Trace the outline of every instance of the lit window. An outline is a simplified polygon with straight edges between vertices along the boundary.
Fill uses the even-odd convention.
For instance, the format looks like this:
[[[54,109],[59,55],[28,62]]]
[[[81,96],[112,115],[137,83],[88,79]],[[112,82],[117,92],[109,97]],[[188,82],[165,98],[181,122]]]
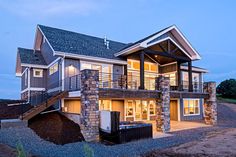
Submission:
[[[33,69],[33,76],[36,77],[43,77],[43,70],[41,69]]]
[[[148,63],[144,63],[144,69],[145,71],[149,71],[149,64]]]
[[[196,115],[200,114],[199,103],[199,99],[184,99],[184,115]]]
[[[152,64],[150,65],[151,67],[150,71],[157,72],[157,65],[156,64]]]
[[[154,101],[150,101],[149,104],[149,111],[150,115],[155,115],[155,106]]]
[[[134,114],[134,113],[133,110],[134,112],[133,108],[134,110],[133,105],[133,101],[128,101],[128,103],[126,107],[126,116],[133,116]]]
[[[135,61],[133,63],[133,67],[131,68],[138,70],[140,70],[140,63]]]
[[[166,74],[165,77],[168,77],[170,80],[170,86],[176,86],[176,74],[174,73],[170,73],[172,74]]]
[[[49,70],[49,74],[51,75],[57,72],[58,70],[58,63],[56,63],[50,67]]]

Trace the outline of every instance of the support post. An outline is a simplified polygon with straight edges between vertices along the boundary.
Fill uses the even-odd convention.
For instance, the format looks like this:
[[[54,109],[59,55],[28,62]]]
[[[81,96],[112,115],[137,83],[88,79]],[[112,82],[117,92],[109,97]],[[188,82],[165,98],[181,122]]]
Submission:
[[[81,123],[80,128],[81,126],[81,131],[86,141],[94,141],[98,140],[99,136],[99,106],[98,108],[99,96],[98,94],[99,90],[99,72],[96,70],[92,70],[86,69],[81,71],[81,115],[80,120],[81,118]]]
[[[189,85],[189,92],[193,92],[193,88],[192,79],[192,63],[190,60],[188,63],[188,71]]]
[[[144,75],[144,53],[142,50],[140,53],[140,85],[139,89],[144,89],[145,88],[144,83],[145,82],[144,78],[145,80]]]
[[[216,83],[214,82],[208,82],[204,83],[204,92],[209,94],[209,97],[205,99],[204,100],[204,119],[206,124],[211,125],[216,125],[217,123],[217,111],[216,94]]]
[[[170,82],[169,78],[162,76],[156,78],[156,90],[157,88],[160,92],[160,95],[158,100],[156,102],[156,130],[158,131],[165,132],[163,133],[170,131]]]
[[[177,76],[178,86],[178,90],[181,91],[183,90],[182,82],[181,77],[181,63],[179,62],[177,62]]]

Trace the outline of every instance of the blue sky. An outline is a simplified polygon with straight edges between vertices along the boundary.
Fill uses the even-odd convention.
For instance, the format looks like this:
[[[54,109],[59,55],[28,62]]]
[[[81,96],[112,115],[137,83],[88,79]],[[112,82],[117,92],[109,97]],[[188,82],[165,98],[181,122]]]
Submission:
[[[232,78],[236,78],[236,53],[235,48],[236,42],[235,38],[236,34],[236,0],[221,1],[211,0],[156,0],[120,0],[118,1],[104,0],[35,0],[0,0],[0,17],[1,21],[0,26],[0,52],[1,56],[0,69],[0,98],[20,98],[20,79],[15,77],[15,71],[16,51],[17,47],[33,48],[36,25],[41,24],[65,29],[96,36],[102,37],[106,36],[110,39],[125,42],[133,42],[170,25],[176,24],[202,56],[202,60],[192,64],[209,69],[210,73],[205,76],[205,81],[215,81],[219,82],[225,79]]]

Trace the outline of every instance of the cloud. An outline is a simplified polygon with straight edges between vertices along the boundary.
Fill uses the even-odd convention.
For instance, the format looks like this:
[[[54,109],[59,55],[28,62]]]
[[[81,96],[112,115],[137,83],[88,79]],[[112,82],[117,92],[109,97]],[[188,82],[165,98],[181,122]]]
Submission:
[[[0,9],[3,9],[17,15],[27,17],[52,17],[56,16],[77,15],[86,15],[92,12],[95,12],[101,9],[104,0],[99,1],[91,0],[11,0],[7,1],[3,0],[0,0]]]

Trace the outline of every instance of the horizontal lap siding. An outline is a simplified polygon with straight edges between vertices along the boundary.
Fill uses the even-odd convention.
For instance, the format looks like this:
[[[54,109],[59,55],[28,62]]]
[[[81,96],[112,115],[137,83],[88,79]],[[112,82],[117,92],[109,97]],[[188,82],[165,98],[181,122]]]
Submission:
[[[65,69],[64,67],[65,81],[64,79],[65,83],[65,89],[69,89],[69,77],[74,76],[78,74],[79,74],[80,70],[80,60],[76,59],[78,60],[72,59],[65,59],[65,64],[64,62]],[[76,83],[76,77],[74,77],[73,82],[72,81],[73,87],[74,87]],[[74,71],[70,71],[69,69],[70,65],[72,65],[74,69],[72,70]]]
[[[45,70],[43,70],[43,77],[34,77],[33,71],[34,71],[32,67],[30,70],[30,87],[37,88],[46,88],[47,82],[47,71]],[[43,69],[38,69],[41,70]]]
[[[194,115],[188,116],[184,116],[183,107],[184,107],[183,103],[183,99],[180,99],[180,117],[181,121],[196,120],[203,120],[203,106],[204,100],[202,99],[200,99],[200,115]]]

